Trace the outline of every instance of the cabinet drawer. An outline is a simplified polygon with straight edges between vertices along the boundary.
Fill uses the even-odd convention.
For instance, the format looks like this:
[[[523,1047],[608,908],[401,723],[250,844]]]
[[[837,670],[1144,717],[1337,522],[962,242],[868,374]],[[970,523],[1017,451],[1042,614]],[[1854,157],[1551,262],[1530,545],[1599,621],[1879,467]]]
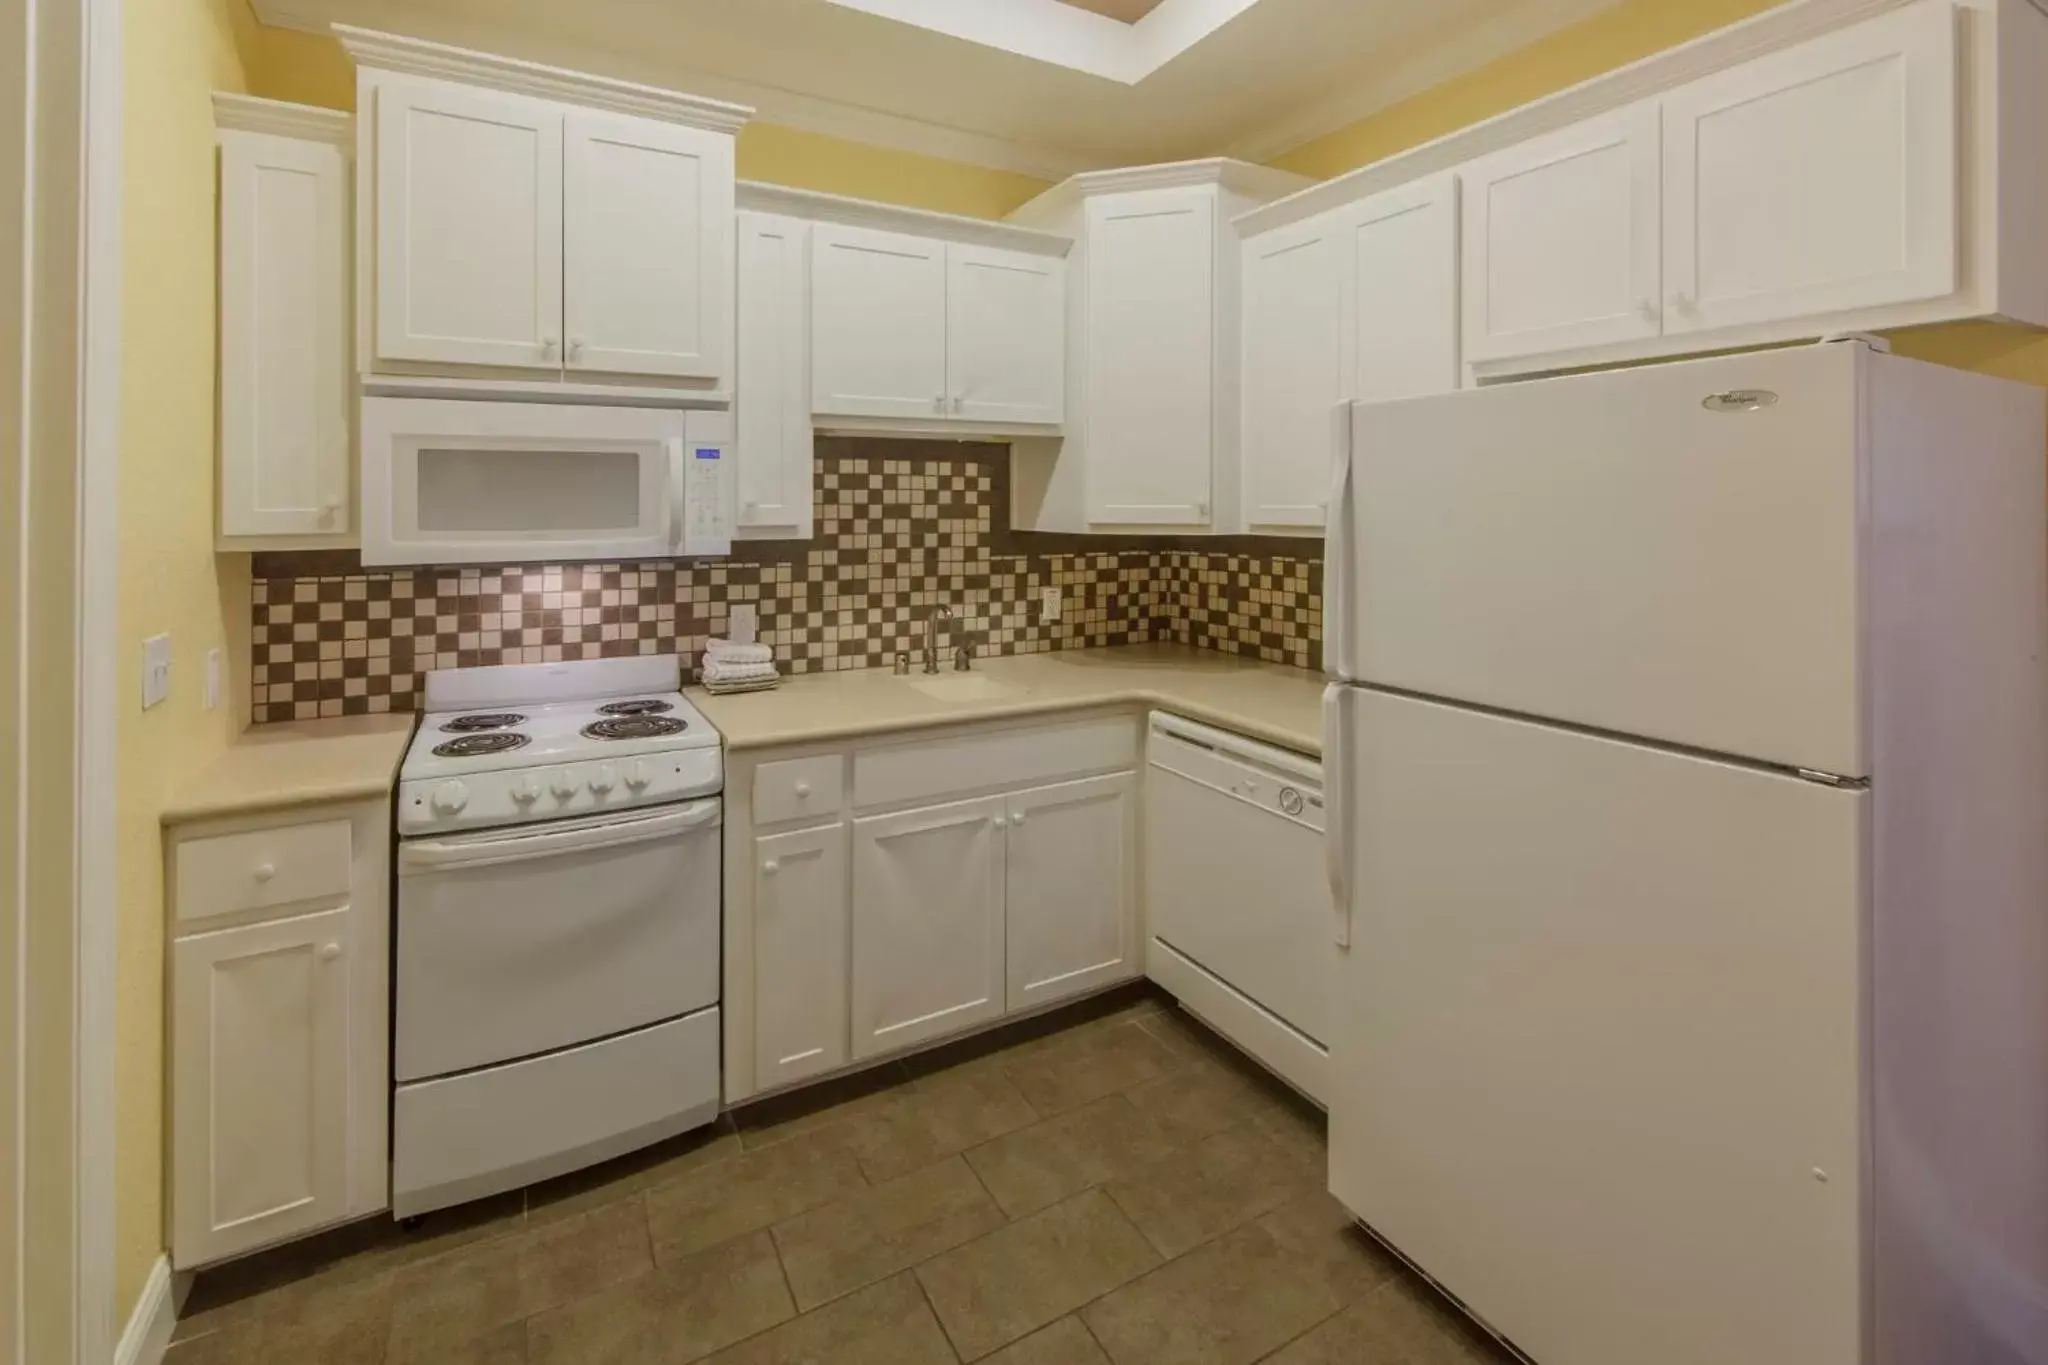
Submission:
[[[175,846],[176,918],[182,922],[347,895],[352,883],[352,837],[350,820],[338,819],[309,824],[289,825],[182,841]]]
[[[1137,759],[1138,737],[1135,720],[1117,717],[874,749],[854,755],[854,804],[865,808],[1038,783],[1134,767]]]
[[[765,825],[836,814],[844,803],[843,759],[837,754],[762,764],[756,771],[753,801],[754,823]]]

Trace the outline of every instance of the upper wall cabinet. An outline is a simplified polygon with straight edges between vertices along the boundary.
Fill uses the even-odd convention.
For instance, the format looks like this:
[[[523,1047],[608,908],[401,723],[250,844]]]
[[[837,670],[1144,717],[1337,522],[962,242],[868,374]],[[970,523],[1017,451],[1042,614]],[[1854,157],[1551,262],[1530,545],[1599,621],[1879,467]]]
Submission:
[[[1827,39],[1777,53],[1680,89],[1663,100],[1663,256],[1666,279],[1665,332],[1692,332],[1948,295],[1956,289],[1958,266],[1958,21],[1951,4],[1915,5]]]
[[[358,231],[364,278],[358,294],[361,368],[368,374],[521,383],[612,385],[630,381],[721,400],[731,389],[734,223],[733,136],[750,110],[431,44],[340,28],[344,43],[359,63],[360,157],[364,165]]]
[[[745,211],[738,214],[737,361],[734,401],[738,513],[735,525],[740,538],[810,539],[814,512],[809,370],[808,269],[810,223],[782,215]]]
[[[215,97],[220,169],[220,349],[219,544],[228,549],[319,547],[353,543],[352,384],[348,358],[348,203],[352,119],[344,114],[221,93]]]
[[[1332,407],[1340,401],[1386,399],[1449,391],[1458,387],[1458,180],[1447,173],[1243,241],[1243,440],[1246,529],[1296,535],[1321,532],[1329,493]]]
[[[1463,168],[1464,353],[1472,362],[1655,337],[1660,331],[1659,114],[1654,104],[1632,108],[1508,150]]]
[[[1240,262],[1228,218],[1307,183],[1303,178],[1239,162],[1214,160],[1076,176],[1017,211],[1012,220],[1079,238],[1067,281],[1067,414],[1063,439],[1014,443],[1012,524],[1020,529],[1073,532],[1170,531],[1201,533],[1236,531],[1244,526],[1239,451]]]

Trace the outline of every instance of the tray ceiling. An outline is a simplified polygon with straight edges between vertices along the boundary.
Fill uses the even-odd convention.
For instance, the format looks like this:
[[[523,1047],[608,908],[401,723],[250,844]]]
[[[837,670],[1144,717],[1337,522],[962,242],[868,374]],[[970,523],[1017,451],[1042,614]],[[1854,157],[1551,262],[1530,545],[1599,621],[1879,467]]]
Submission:
[[[1060,0],[1064,3],[1132,25],[1158,7],[1162,0]]]

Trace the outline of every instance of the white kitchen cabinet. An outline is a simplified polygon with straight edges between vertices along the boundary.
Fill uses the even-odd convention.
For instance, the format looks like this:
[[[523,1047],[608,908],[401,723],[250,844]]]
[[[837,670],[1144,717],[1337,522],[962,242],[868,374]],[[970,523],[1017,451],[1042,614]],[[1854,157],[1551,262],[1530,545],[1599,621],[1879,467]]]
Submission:
[[[1473,362],[1658,337],[1662,331],[1659,107],[1653,99],[1530,141],[1463,167],[1463,352]]]
[[[956,243],[949,245],[947,257],[947,368],[950,416],[963,421],[1014,424],[1058,425],[1064,418],[1065,348],[1065,262],[1057,257]]]
[[[1295,534],[1316,533],[1324,527],[1331,469],[1330,411],[1339,401],[1386,399],[1449,391],[1458,387],[1458,181],[1446,173],[1244,240],[1243,451],[1247,529]]]
[[[1119,773],[1014,794],[1008,798],[1005,864],[1007,1006],[1010,1011],[1029,1009],[1113,983],[1135,973],[1137,953],[1137,800],[1134,774]]]
[[[167,1074],[171,1260],[176,1269],[191,1269],[389,1206],[390,804],[381,802],[177,824],[167,830],[165,884],[169,891]]]
[[[848,836],[844,823],[756,838],[752,876],[756,988],[754,1020],[755,1074],[763,1088],[785,1085],[843,1066],[848,1060],[849,998],[849,919]]]
[[[1087,357],[1090,442],[1088,508],[1091,521],[1135,525],[1207,526],[1212,521],[1214,372],[1212,358],[1217,321],[1214,267],[1217,203],[1211,188],[1141,190],[1088,203]]]
[[[817,413],[856,417],[941,419],[948,414],[947,373],[946,243],[908,234],[820,223],[811,230],[812,409]]]
[[[646,119],[601,113],[571,113],[565,121],[563,281],[564,355],[567,370],[675,377],[719,383],[726,373],[732,326],[733,138],[727,134]]]
[[[738,215],[737,354],[734,403],[737,459],[737,527],[741,537],[809,539],[813,532],[814,500],[808,317],[809,224],[798,218],[744,211]]]
[[[352,389],[348,357],[349,116],[223,94],[215,99],[220,169],[219,289],[220,331],[219,537],[223,548],[277,548],[347,543],[353,529],[351,409]]]
[[[171,1137],[178,1191],[173,1234],[180,1266],[205,1263],[336,1221],[347,1215],[351,911],[344,907],[290,919],[199,934],[179,940],[173,949],[173,1027],[180,1041],[173,1058]]]
[[[448,82],[393,81],[375,93],[376,240],[376,350],[381,359],[559,371],[562,363],[563,263],[563,116],[558,106],[519,95],[474,89]]]
[[[853,821],[851,985],[851,1052],[855,1060],[921,1043],[998,1017],[1006,1010],[1003,829],[1007,819],[1004,798],[992,797]]]
[[[1947,295],[1958,287],[1958,35],[1956,11],[1944,0],[1933,0],[1761,58],[1681,88],[1663,98],[1663,256],[1667,290],[1664,331],[1693,332]]]
[[[1346,396],[1344,350],[1347,233],[1340,215],[1328,214],[1246,241],[1243,248],[1243,439],[1246,521],[1251,528],[1296,531],[1323,527],[1329,488],[1332,408]]]

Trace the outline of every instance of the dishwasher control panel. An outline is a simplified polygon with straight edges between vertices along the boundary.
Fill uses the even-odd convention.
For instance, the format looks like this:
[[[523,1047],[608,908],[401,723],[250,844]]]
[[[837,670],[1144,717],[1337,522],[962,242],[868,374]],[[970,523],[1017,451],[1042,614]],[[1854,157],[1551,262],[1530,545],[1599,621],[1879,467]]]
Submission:
[[[1150,726],[1149,763],[1319,832],[1325,828],[1321,767],[1314,759],[1158,713]]]

